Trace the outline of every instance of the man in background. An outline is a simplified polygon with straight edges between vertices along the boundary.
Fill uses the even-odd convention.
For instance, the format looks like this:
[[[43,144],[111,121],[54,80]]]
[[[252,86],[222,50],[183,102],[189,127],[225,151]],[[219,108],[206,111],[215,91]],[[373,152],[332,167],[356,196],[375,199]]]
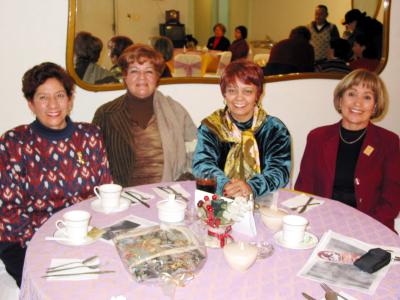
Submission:
[[[330,47],[330,43],[331,41],[340,37],[336,25],[332,24],[327,21],[328,14],[328,10],[327,6],[323,5],[318,5],[315,10],[315,20],[311,22],[308,26],[311,34],[311,43],[314,48],[315,57],[315,61],[319,62],[327,58],[327,52]]]

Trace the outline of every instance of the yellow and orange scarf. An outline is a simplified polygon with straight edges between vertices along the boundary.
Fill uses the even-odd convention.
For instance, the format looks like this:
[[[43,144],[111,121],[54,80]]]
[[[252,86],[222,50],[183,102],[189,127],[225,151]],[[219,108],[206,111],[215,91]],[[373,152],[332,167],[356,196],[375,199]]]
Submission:
[[[254,110],[253,121],[251,128],[242,132],[232,120],[231,117],[226,109],[217,110],[202,122],[215,134],[216,134],[219,139],[225,142],[231,142],[233,144],[227,156],[224,171],[225,175],[229,178],[238,178],[246,181],[255,175],[261,173],[259,152],[257,142],[255,138],[254,133],[262,124],[267,117],[267,112],[260,107],[256,106]]]

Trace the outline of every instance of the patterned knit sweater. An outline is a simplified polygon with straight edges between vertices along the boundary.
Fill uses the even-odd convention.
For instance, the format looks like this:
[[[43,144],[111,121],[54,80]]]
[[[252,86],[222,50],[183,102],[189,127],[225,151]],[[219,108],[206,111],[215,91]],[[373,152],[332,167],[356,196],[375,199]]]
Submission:
[[[68,117],[66,129],[60,130],[53,130],[43,126],[40,122],[36,121],[28,125],[23,125],[6,132],[0,139],[0,242],[20,242],[22,246],[32,237],[34,233],[51,215],[60,210],[92,196],[94,186],[112,181],[108,166],[108,162],[100,132],[97,127],[90,124],[80,123],[73,123]]]

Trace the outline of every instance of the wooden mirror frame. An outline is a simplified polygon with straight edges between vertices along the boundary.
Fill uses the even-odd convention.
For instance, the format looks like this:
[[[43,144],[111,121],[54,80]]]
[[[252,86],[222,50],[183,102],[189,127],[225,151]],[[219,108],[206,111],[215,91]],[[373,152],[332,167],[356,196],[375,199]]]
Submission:
[[[120,83],[104,84],[99,85],[89,84],[79,78],[75,71],[73,61],[73,54],[75,33],[75,29],[77,9],[76,0],[69,0],[68,28],[67,33],[66,66],[68,72],[79,87],[91,91],[103,91],[120,90],[125,88],[123,84]],[[265,83],[301,79],[340,79],[345,75],[341,74],[311,72],[309,73],[297,73],[267,76],[263,79]],[[383,0],[383,22],[384,28],[383,37],[383,48],[381,60],[376,72],[379,74],[385,68],[388,58],[390,15],[390,0]],[[167,84],[191,84],[195,83],[208,84],[215,84],[219,83],[219,78],[195,77],[181,77],[179,78],[164,78],[160,79],[160,85]]]

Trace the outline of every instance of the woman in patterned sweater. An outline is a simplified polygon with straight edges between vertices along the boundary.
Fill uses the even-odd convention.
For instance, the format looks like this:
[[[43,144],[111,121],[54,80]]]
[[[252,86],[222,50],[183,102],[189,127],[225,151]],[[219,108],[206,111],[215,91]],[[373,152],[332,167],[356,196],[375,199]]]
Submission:
[[[92,196],[94,186],[112,181],[108,167],[108,162],[100,131],[94,125],[83,123],[75,123],[68,117],[73,105],[73,96],[74,86],[72,80],[61,66],[51,63],[42,63],[26,72],[22,80],[23,86],[22,90],[30,109],[36,116],[36,120],[28,125],[22,125],[8,131],[0,137],[0,257],[4,263],[8,272],[16,281],[20,285],[25,254],[27,244],[37,229],[56,212]]]

